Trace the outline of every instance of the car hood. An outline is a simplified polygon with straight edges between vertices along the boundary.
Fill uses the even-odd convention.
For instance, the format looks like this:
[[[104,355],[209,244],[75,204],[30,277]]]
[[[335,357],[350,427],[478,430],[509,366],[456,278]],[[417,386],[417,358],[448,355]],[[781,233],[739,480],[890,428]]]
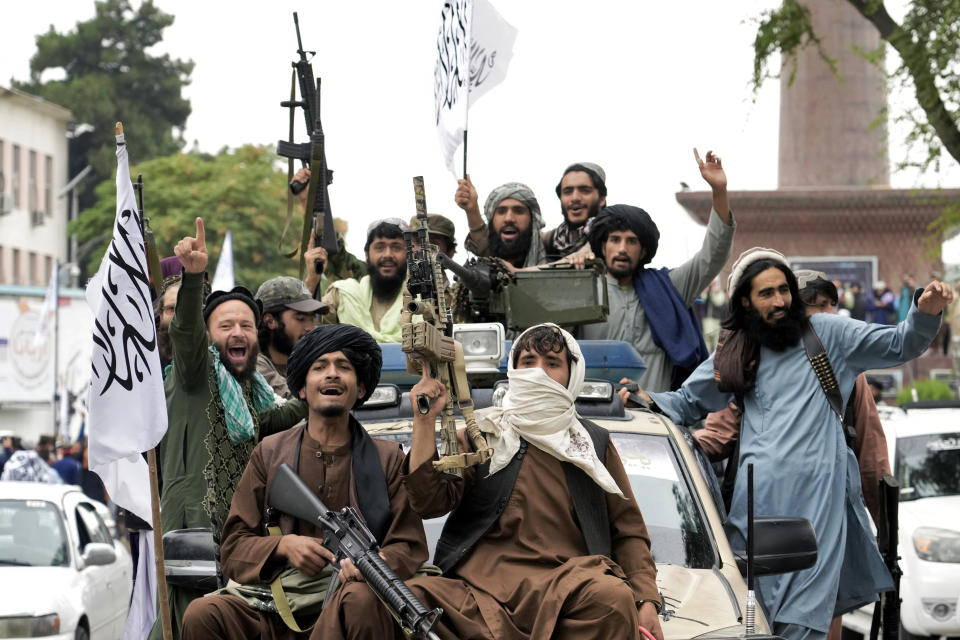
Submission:
[[[900,528],[904,535],[912,536],[914,530],[919,527],[930,527],[960,531],[960,496],[945,496],[941,497],[924,498],[899,503],[899,514]]]
[[[664,610],[669,618],[662,623],[665,638],[691,638],[715,630],[738,625],[739,607],[734,605],[730,588],[721,573],[705,569],[690,569],[674,565],[657,564],[657,582],[664,599]]]
[[[19,615],[29,615],[36,616],[57,613],[62,617],[71,606],[69,602],[72,596],[79,588],[76,571],[71,567],[0,567],[0,584],[16,587],[11,589],[4,589],[4,597],[0,599],[0,617]]]

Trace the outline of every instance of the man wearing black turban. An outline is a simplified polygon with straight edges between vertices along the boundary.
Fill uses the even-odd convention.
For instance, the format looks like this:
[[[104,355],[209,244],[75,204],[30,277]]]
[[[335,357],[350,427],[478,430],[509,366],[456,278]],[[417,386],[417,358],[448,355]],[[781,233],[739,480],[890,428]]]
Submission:
[[[316,327],[297,342],[289,358],[286,371],[289,390],[309,405],[308,419],[289,430],[264,439],[253,452],[236,491],[224,529],[221,556],[223,573],[241,586],[229,586],[216,595],[193,601],[184,618],[183,639],[260,637],[287,638],[308,636],[287,628],[279,614],[264,613],[273,607],[269,583],[283,573],[285,585],[293,574],[301,584],[307,580],[320,603],[333,575],[329,564],[335,557],[321,543],[323,530],[280,513],[276,519],[277,533],[268,532],[263,520],[270,483],[280,465],[286,462],[332,511],[350,506],[359,512],[381,547],[381,555],[401,579],[410,578],[427,558],[428,552],[422,522],[409,506],[401,471],[405,455],[397,442],[371,438],[350,411],[361,406],[373,394],[380,377],[383,353],[369,333],[353,325],[335,324]],[[347,559],[341,563],[340,586],[334,598],[349,598],[355,588],[367,589],[357,569]],[[319,611],[309,607],[298,622],[303,628],[313,624]],[[332,601],[326,610],[337,610]]]
[[[694,149],[701,174],[713,191],[713,206],[702,248],[693,258],[677,268],[647,269],[658,248],[659,231],[646,210],[627,205],[606,206],[590,225],[589,240],[594,255],[603,258],[608,269],[607,276],[610,309],[607,322],[583,326],[579,337],[585,339],[624,340],[634,345],[648,367],[639,381],[641,388],[665,391],[677,388],[691,371],[708,356],[698,324],[689,308],[697,297],[718,274],[730,256],[735,229],[726,189],[726,177],[719,158],[711,150],[703,161]]]

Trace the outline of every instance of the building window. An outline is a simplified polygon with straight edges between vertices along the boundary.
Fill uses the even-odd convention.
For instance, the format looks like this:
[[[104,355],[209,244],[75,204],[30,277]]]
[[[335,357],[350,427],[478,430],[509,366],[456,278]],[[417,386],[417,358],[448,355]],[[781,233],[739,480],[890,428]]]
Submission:
[[[29,150],[28,175],[28,210],[32,213],[38,210],[38,198],[37,153],[33,150]]]
[[[44,185],[44,211],[47,216],[53,216],[52,205],[53,170],[53,158],[48,155],[45,158]]]
[[[21,207],[20,190],[20,149],[19,145],[13,145],[12,150],[13,155],[12,162],[12,170],[11,174],[12,188],[14,207]]]
[[[0,201],[4,200],[7,195],[5,164],[5,150],[4,141],[0,139]]]
[[[51,280],[53,266],[53,262],[52,257],[48,255],[44,259],[44,272],[45,276],[44,283],[49,283]]]
[[[22,285],[22,276],[20,260],[21,258],[20,253],[21,253],[20,249],[14,248],[12,252],[12,283],[15,285]]]
[[[0,285],[7,284],[6,279],[5,251],[3,246],[0,246]]]
[[[37,256],[36,252],[30,251],[28,257],[28,272],[29,278],[28,283],[31,287],[39,284],[37,269]]]

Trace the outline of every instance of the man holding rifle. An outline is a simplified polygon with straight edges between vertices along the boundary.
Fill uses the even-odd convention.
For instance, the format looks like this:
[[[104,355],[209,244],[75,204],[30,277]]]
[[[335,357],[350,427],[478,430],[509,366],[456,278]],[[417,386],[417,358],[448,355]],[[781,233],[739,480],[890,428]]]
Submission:
[[[313,329],[296,344],[287,363],[287,382],[291,392],[309,404],[309,418],[292,429],[264,440],[253,452],[236,491],[224,530],[221,554],[223,573],[234,581],[218,594],[192,602],[184,618],[184,638],[293,638],[308,637],[309,627],[302,631],[298,624],[311,625],[316,618],[333,574],[329,564],[337,559],[321,542],[323,530],[287,515],[268,511],[266,501],[271,482],[282,464],[287,463],[332,511],[349,505],[358,511],[380,546],[380,555],[402,580],[411,577],[428,556],[422,521],[410,507],[401,475],[404,454],[397,443],[370,437],[349,411],[369,399],[379,380],[382,361],[381,350],[371,336],[354,325],[327,325]],[[368,590],[357,568],[347,559],[340,562],[338,597],[349,599],[354,590]],[[270,584],[279,576],[288,595],[279,604],[271,592]],[[296,629],[284,622],[284,604],[291,607]],[[310,637],[321,637],[319,624]]]

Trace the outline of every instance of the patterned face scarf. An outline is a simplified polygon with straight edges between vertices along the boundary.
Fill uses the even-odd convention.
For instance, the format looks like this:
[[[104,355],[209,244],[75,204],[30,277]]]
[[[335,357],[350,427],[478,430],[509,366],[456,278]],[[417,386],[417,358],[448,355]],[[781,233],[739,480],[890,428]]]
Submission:
[[[211,361],[216,377],[221,400],[223,406],[227,429],[231,442],[235,444],[256,438],[254,422],[242,390],[240,382],[227,370],[220,358],[220,353],[213,343],[208,347],[212,356]],[[253,405],[258,414],[275,407],[275,396],[271,387],[258,371],[254,371],[252,378],[253,388]]]
[[[521,438],[562,462],[569,462],[586,472],[604,491],[623,496],[617,484],[598,457],[589,434],[579,420],[575,408],[575,400],[583,385],[585,370],[584,360],[577,343],[569,333],[551,323],[536,326],[554,326],[563,336],[569,351],[577,360],[570,365],[570,376],[567,388],[550,378],[542,368],[514,369],[514,352],[523,335],[512,342],[514,346],[508,358],[508,372],[509,388],[501,407],[493,407],[476,412],[478,423],[494,453],[490,463],[491,475],[507,466],[519,448]]]

